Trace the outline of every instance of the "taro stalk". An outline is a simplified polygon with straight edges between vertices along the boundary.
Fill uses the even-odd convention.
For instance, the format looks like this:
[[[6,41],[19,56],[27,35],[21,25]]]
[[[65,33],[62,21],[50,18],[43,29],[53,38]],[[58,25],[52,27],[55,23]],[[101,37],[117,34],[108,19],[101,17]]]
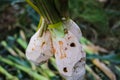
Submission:
[[[79,28],[76,23],[69,18],[68,17],[67,5],[68,1],[66,0],[27,0],[28,3],[43,17],[39,26],[41,26],[40,27],[36,33],[34,34],[30,40],[29,44],[26,51],[26,55],[28,59],[35,63],[39,64],[46,61],[54,54],[56,61],[57,66],[60,73],[64,76],[66,80],[82,80],[84,76],[85,72],[85,53],[83,50],[82,46],[79,42],[79,40],[81,37],[81,32]],[[65,3],[64,4],[64,5],[61,4]]]

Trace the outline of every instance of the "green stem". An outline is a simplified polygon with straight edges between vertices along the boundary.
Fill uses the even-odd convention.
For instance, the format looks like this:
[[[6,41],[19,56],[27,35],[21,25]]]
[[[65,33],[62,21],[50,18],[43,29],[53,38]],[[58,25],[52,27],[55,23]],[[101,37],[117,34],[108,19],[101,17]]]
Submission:
[[[44,17],[48,24],[54,24],[61,21],[61,19],[58,12],[57,11],[55,7],[54,1],[52,0],[32,0],[33,4],[34,4],[39,8],[39,12],[40,11],[42,16]]]
[[[53,65],[56,70],[57,68],[56,63],[54,58],[50,58],[50,61],[52,65]]]
[[[39,21],[38,28],[37,29],[38,31],[40,27],[40,33],[39,33],[41,38],[41,36],[42,36],[44,31],[46,27],[45,21],[43,17],[41,17]]]
[[[67,19],[69,18],[68,5],[68,0],[54,0],[55,4],[56,7],[61,17]]]
[[[27,3],[39,14],[41,14],[39,10],[30,0],[26,0]]]
[[[18,56],[18,54],[9,46],[8,45],[6,41],[2,41],[0,44],[6,49],[14,56]]]
[[[31,76],[37,80],[48,80],[48,79],[44,77],[41,75],[40,75],[36,72],[27,67],[17,64],[13,62],[6,58],[3,58],[1,55],[0,57],[0,61],[1,61],[7,64],[17,68],[27,73]]]
[[[8,80],[20,80],[18,78],[14,76],[9,73],[1,66],[0,67],[0,73],[4,74]]]
[[[45,72],[49,77],[53,77],[56,76],[47,66],[46,64],[42,65],[41,64],[41,68],[44,72],[45,70]]]

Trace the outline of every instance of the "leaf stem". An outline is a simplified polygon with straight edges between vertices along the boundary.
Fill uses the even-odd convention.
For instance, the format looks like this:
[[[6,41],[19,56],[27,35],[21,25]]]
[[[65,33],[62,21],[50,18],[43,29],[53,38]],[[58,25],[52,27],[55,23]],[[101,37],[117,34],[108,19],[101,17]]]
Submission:
[[[38,7],[35,6],[30,0],[26,0],[27,3],[39,14],[41,14],[38,8]]]
[[[32,0],[33,4],[35,4],[38,8],[41,13],[41,17],[42,15],[45,19],[48,25],[49,24],[54,24],[61,21],[61,20],[60,16],[55,7],[54,0]]]

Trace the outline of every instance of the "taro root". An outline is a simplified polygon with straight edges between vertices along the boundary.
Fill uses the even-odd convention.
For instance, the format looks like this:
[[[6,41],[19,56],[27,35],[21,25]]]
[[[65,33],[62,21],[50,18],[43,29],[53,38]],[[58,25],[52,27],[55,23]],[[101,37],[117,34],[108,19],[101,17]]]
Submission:
[[[69,31],[67,32],[69,33],[65,34],[64,38],[62,38],[58,40],[54,38],[53,37],[53,42],[55,49],[56,47],[55,57],[57,66],[60,73],[68,80],[81,80],[81,77],[82,79],[85,73],[85,54],[83,50],[82,46],[79,42],[76,36]]]
[[[43,62],[46,62],[52,55],[53,57],[52,44],[51,35],[49,31],[45,31],[41,37],[40,34],[40,30],[38,30],[31,38],[28,46],[26,50],[26,56],[28,59],[29,60],[35,63],[35,64],[39,64]]]

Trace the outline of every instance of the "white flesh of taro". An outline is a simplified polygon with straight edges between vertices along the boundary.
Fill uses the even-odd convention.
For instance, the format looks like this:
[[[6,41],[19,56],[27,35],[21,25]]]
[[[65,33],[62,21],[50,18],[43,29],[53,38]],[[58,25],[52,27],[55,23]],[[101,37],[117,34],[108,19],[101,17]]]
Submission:
[[[46,62],[52,55],[53,57],[52,46],[52,42],[51,35],[49,31],[44,32],[41,38],[40,35],[40,28],[31,38],[28,46],[26,50],[26,55],[28,59],[29,60],[33,62],[34,63],[38,64],[44,62]]]
[[[79,27],[73,20],[69,19],[65,21],[64,22],[65,28],[69,29],[67,30],[74,34],[77,38],[79,41],[80,39],[82,36],[82,35],[81,31]]]
[[[84,76],[85,72],[85,54],[83,50],[81,45],[75,35],[73,35],[69,30],[67,34],[65,34],[64,38],[60,38],[62,39],[58,41],[56,39],[52,39],[54,40],[54,44],[53,42],[55,49],[56,47],[55,53],[56,63],[59,71],[66,79],[71,80],[80,80],[80,78]]]

